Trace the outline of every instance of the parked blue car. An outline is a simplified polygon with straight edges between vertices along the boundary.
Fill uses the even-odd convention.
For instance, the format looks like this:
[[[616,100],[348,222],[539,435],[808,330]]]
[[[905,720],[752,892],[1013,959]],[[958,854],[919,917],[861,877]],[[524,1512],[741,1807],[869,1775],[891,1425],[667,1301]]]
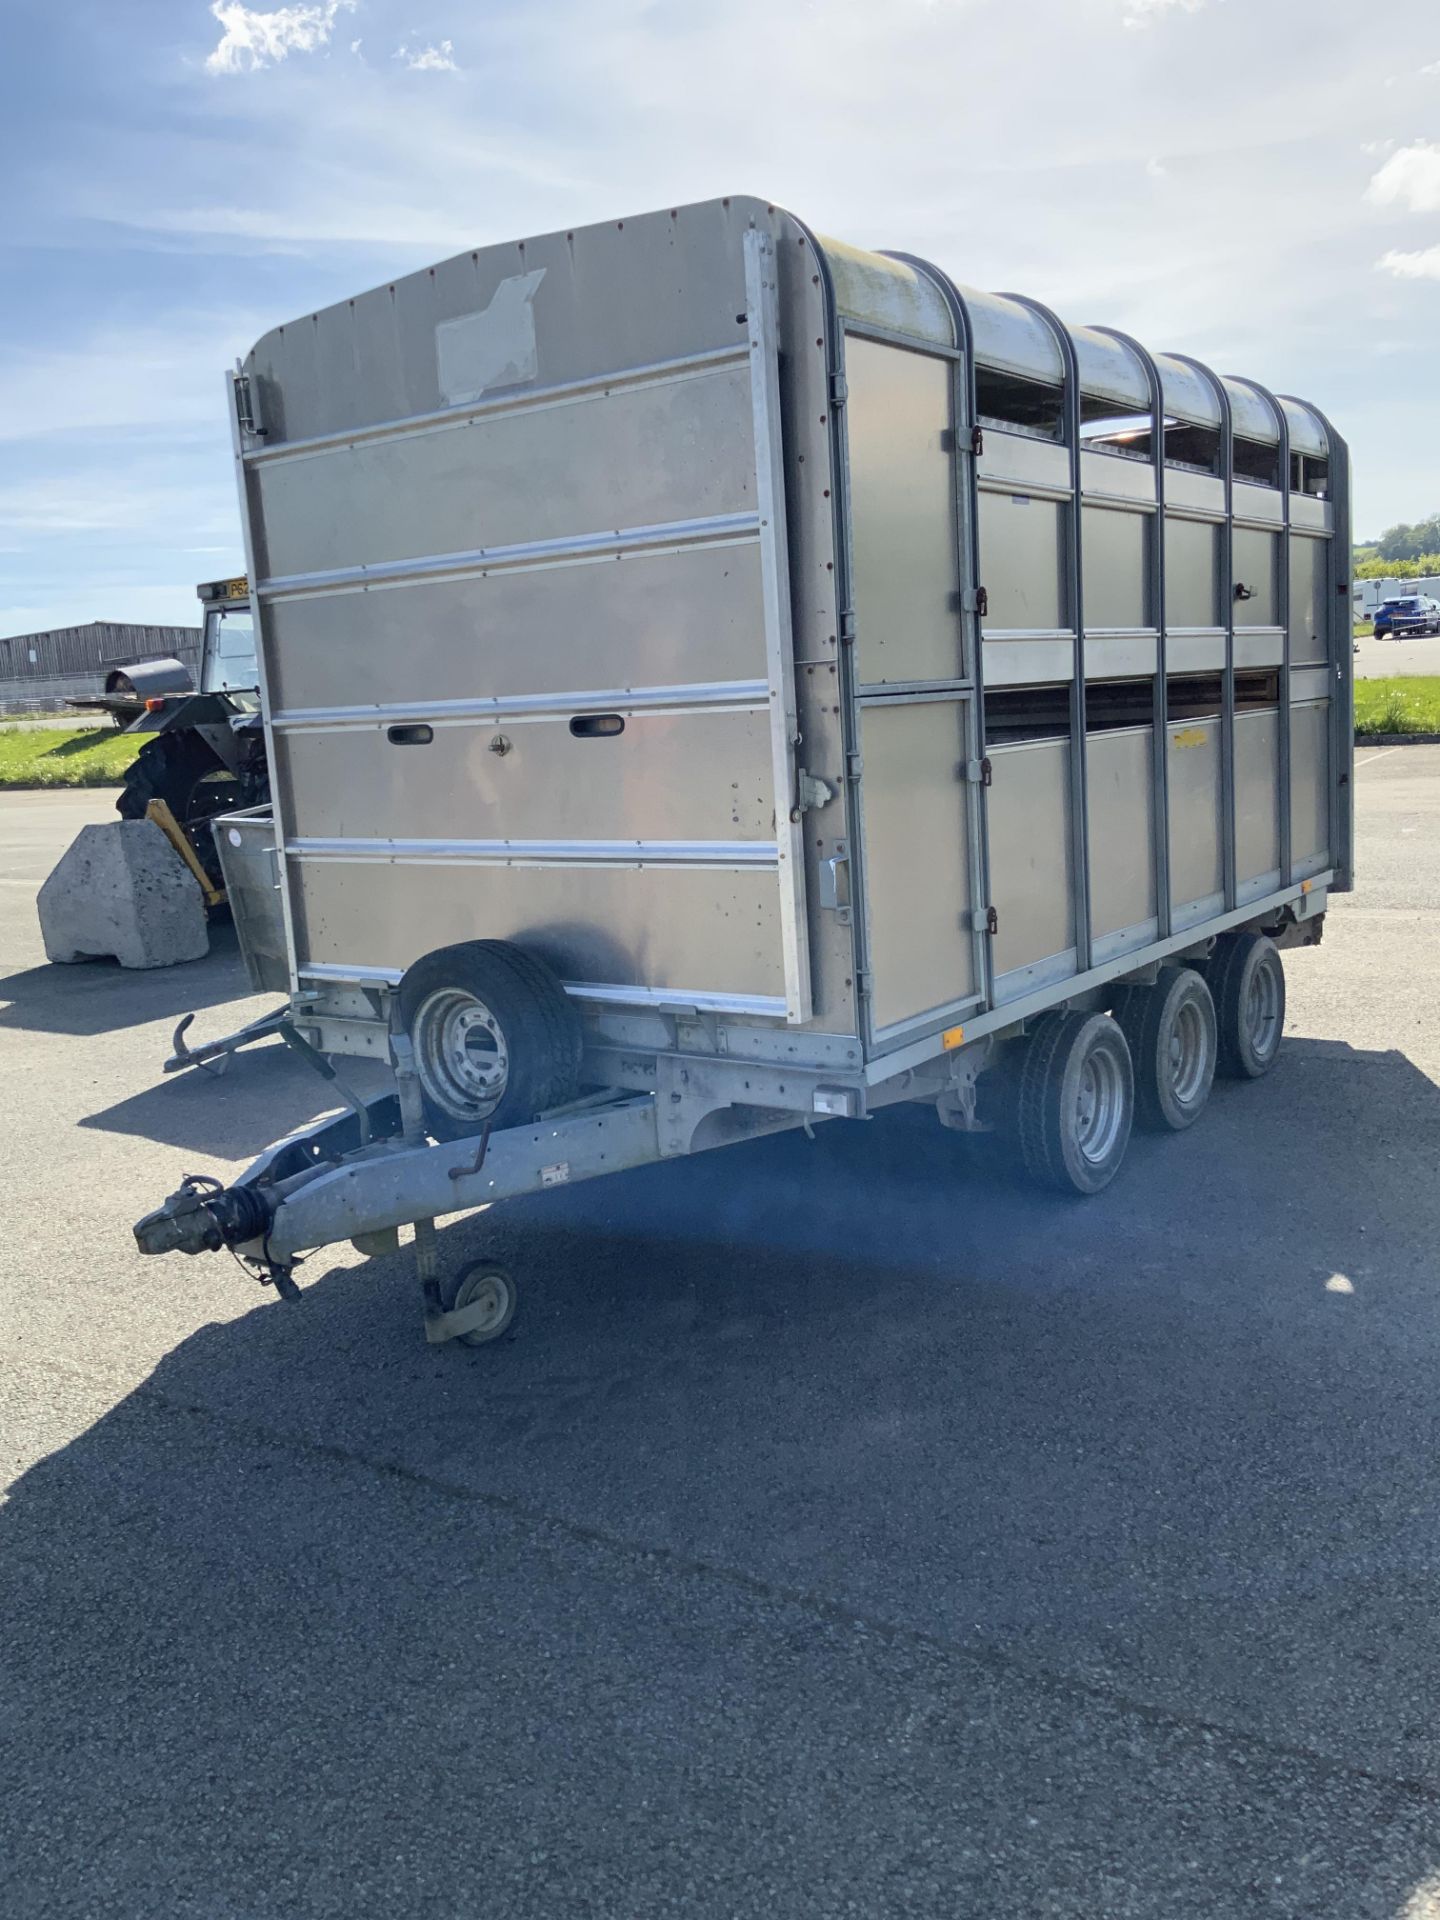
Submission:
[[[1401,638],[1440,634],[1440,603],[1423,596],[1406,596],[1383,601],[1374,616],[1373,630],[1376,637]]]

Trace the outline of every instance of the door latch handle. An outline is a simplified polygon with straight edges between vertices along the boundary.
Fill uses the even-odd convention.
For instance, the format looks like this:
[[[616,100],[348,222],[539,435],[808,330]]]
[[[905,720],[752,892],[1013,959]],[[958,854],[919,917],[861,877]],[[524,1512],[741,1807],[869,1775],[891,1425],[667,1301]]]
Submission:
[[[819,861],[819,904],[822,909],[835,912],[839,924],[849,925],[851,917],[849,894],[849,855],[847,842],[838,842],[833,853]],[[842,898],[841,875],[843,870],[845,878]]]

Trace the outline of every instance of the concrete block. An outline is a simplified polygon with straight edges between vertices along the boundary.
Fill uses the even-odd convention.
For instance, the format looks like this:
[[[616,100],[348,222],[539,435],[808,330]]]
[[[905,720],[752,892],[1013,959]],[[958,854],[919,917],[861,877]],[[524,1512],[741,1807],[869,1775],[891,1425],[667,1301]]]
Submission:
[[[47,958],[61,964],[111,955],[127,968],[156,968],[202,957],[209,951],[205,906],[199,885],[160,827],[151,821],[118,821],[84,827],[43,885],[36,901]]]

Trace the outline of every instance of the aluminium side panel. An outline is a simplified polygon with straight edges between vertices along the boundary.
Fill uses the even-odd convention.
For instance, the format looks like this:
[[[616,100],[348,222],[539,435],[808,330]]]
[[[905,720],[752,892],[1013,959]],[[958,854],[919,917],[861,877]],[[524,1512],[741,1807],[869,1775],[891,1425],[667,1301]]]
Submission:
[[[801,231],[753,203],[715,204],[471,253],[268,335],[246,365],[257,428],[241,446],[296,979],[396,979],[419,954],[466,937],[514,938],[543,955],[581,995],[746,1012],[800,1024],[811,1018],[811,968],[794,759],[803,701],[797,689],[779,368],[781,293],[776,236]]]

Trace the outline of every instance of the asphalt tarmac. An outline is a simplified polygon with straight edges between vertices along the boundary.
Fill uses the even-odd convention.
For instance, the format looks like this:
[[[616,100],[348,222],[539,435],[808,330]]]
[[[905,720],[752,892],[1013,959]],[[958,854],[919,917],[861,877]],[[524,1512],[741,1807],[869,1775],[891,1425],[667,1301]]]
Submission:
[[[408,1259],[328,1251],[304,1268],[305,1298],[287,1307],[224,1258],[142,1260],[129,1226],[191,1170],[225,1174],[327,1100],[279,1046],[239,1056],[224,1079],[159,1075],[175,1020],[197,1009],[196,1038],[254,1014],[232,945],[162,974],[43,966],[32,896],[79,824],[108,814],[106,794],[0,797],[0,1620],[0,1912],[9,1920],[259,1920],[273,1916],[969,1916],[1436,1920],[1440,1913],[1440,1027],[1440,748],[1358,754],[1359,892],[1335,902],[1321,948],[1286,956],[1291,1002],[1281,1063],[1263,1083],[1222,1086],[1192,1134],[1137,1141],[1115,1186],[1081,1205],[965,1173],[953,1140],[921,1109],[737,1148],[515,1203],[444,1230],[444,1258],[503,1257],[522,1289],[512,1336],[482,1350],[427,1350]]]

